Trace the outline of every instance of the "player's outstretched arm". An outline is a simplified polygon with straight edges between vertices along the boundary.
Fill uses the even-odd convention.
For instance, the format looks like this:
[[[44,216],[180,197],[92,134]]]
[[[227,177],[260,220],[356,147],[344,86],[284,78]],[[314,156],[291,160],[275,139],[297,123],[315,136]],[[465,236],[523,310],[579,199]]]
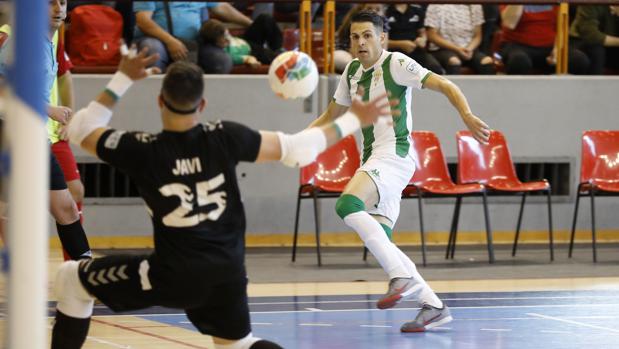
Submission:
[[[104,90],[85,108],[76,113],[68,124],[67,131],[68,136],[72,143],[80,145],[84,150],[93,155],[96,155],[96,146],[99,139],[107,128],[112,116],[112,110],[125,92],[130,88],[134,81],[140,80],[158,71],[158,68],[146,68],[158,59],[158,54],[150,55],[147,54],[147,48],[138,53],[134,45],[129,50],[124,43],[121,48],[121,53],[122,57],[117,71]]]
[[[280,161],[287,166],[294,167],[303,167],[314,161],[319,154],[342,138],[357,131],[361,127],[373,124],[380,116],[399,116],[399,110],[392,110],[392,106],[397,105],[397,100],[388,101],[387,94],[375,98],[368,102],[364,102],[354,99],[349,110],[334,121],[320,127],[311,127],[293,135],[289,135],[279,132],[261,131],[262,141],[256,162],[275,161]]]
[[[337,118],[344,114],[348,109],[348,107],[339,104],[334,101],[331,101],[328,106],[326,110],[316,119],[308,126],[308,128],[315,127],[319,127],[323,126],[332,122]]]
[[[457,110],[466,126],[472,133],[474,138],[481,143],[485,144],[488,143],[490,132],[490,127],[482,120],[473,114],[467,101],[466,98],[459,88],[459,87],[449,80],[437,74],[431,74],[424,83],[424,87],[435,91],[443,93]]]

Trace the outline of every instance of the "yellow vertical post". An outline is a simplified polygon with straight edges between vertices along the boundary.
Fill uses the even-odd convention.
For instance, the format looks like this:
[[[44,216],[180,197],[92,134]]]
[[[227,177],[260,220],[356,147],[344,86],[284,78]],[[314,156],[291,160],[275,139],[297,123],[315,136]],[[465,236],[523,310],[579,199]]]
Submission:
[[[335,72],[334,65],[335,37],[335,0],[327,0],[324,7],[323,16],[323,45],[324,65],[324,69],[323,73],[327,74],[331,74]]]
[[[306,53],[311,56],[312,39],[311,14],[311,0],[302,0],[299,13],[300,17],[299,39],[300,43],[300,50]]]
[[[557,24],[556,47],[557,51],[556,52],[556,74],[567,74],[568,70],[568,51],[569,29],[569,4],[565,3],[561,3],[559,7]]]

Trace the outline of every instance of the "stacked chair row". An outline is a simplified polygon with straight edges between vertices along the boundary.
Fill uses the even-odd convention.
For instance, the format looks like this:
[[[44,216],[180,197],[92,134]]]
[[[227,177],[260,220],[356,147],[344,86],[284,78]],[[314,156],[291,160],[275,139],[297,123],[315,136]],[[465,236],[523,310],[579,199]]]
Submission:
[[[463,196],[482,196],[488,256],[490,264],[495,261],[488,205],[488,195],[522,195],[511,256],[516,255],[526,197],[532,192],[541,192],[547,196],[548,220],[548,244],[550,260],[554,260],[551,187],[547,180],[525,182],[519,181],[504,135],[495,129],[491,134],[488,144],[479,144],[468,131],[457,132],[458,162],[458,178],[456,183],[451,179],[439,140],[434,133],[426,131],[411,132],[416,168],[408,185],[402,193],[403,198],[418,198],[422,256],[424,267],[426,262],[425,232],[423,218],[423,199],[439,197],[455,197],[456,201],[447,245],[446,258],[454,258],[460,212]],[[319,156],[315,162],[301,170],[296,209],[292,256],[292,262],[296,259],[301,201],[305,199],[313,199],[317,259],[321,266],[319,198],[337,198],[360,165],[360,157],[354,137],[348,136]],[[572,255],[580,196],[591,196],[593,257],[596,262],[595,210],[594,199],[596,195],[619,195],[619,131],[587,131],[583,133],[581,175],[578,187],[568,255]],[[364,260],[368,254],[364,249]]]

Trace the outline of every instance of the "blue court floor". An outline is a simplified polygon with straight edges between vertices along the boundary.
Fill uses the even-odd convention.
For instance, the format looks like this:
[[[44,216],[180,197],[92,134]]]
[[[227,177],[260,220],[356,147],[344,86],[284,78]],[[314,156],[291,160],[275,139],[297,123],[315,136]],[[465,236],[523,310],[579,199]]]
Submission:
[[[257,336],[270,339],[289,349],[336,349],[421,348],[425,349],[444,348],[512,348],[516,349],[533,348],[553,349],[580,348],[619,348],[619,291],[542,291],[535,292],[446,293],[439,295],[451,309],[455,321],[423,333],[403,334],[399,332],[400,325],[406,321],[414,318],[417,311],[416,303],[405,301],[392,310],[376,310],[374,304],[379,295],[272,297],[250,298],[253,333]],[[184,315],[177,310],[162,308],[153,308],[143,311],[130,313],[136,316],[174,326],[195,330]],[[107,315],[111,312],[103,306],[97,306],[94,315]]]

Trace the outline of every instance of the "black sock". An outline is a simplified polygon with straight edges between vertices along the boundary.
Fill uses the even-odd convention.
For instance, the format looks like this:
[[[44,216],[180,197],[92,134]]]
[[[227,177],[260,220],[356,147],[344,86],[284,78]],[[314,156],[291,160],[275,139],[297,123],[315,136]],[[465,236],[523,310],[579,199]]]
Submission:
[[[64,314],[57,310],[56,313],[55,321],[52,332],[51,349],[77,349],[81,348],[87,336],[90,322],[90,317],[84,319],[71,317]]]
[[[283,349],[282,347],[275,343],[265,340],[262,339],[254,343],[250,348],[251,349]]]
[[[86,235],[79,219],[75,222],[67,225],[63,225],[56,223],[58,234],[63,247],[72,260],[78,260],[82,258],[90,258],[90,249]]]

